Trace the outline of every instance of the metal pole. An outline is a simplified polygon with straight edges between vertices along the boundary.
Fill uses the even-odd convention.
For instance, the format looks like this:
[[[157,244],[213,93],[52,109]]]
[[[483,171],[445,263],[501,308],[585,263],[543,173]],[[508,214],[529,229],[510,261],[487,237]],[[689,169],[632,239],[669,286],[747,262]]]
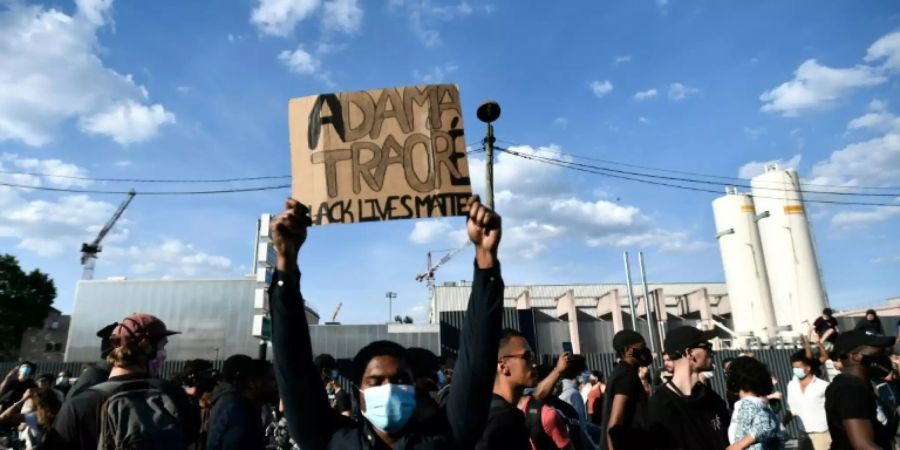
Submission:
[[[397,297],[397,294],[394,292],[390,292],[390,291],[386,293],[386,298],[388,299],[389,307],[389,315],[387,323],[391,323],[393,321],[392,308],[392,303],[393,299]]]
[[[624,265],[625,269],[627,290],[628,292],[630,314],[631,316],[632,330],[638,331],[637,326],[637,320],[635,306],[635,302],[633,294],[628,253],[627,251],[623,253]]]
[[[649,293],[646,279],[643,252],[639,250],[639,262],[641,281],[643,288],[643,293],[647,310],[647,315],[649,338],[652,353],[656,353],[657,343],[655,328],[657,327],[657,323],[655,315],[655,297],[651,300]]]
[[[492,210],[494,210],[493,181],[493,145],[495,141],[494,133],[492,124],[488,122],[486,136],[484,142],[485,152],[486,156],[485,160],[486,168],[485,172],[486,176],[486,205]]]

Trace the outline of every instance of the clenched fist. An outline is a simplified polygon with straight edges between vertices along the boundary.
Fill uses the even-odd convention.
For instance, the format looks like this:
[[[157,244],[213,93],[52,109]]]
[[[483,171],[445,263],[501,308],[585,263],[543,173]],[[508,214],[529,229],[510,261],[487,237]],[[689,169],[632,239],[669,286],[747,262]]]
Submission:
[[[481,269],[491,268],[496,264],[498,247],[502,236],[502,230],[501,217],[487,207],[481,204],[479,196],[475,195],[469,198],[467,205],[469,210],[467,222],[467,230],[470,241],[474,244],[476,251],[476,262]]]

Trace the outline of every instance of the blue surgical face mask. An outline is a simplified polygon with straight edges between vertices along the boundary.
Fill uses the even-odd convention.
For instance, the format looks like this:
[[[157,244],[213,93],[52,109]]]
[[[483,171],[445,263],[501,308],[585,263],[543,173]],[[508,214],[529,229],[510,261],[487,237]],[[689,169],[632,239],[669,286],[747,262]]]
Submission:
[[[333,369],[330,373],[330,376],[332,380],[337,380],[339,373],[337,369]]]
[[[22,378],[28,378],[31,376],[32,372],[32,368],[29,366],[21,366],[19,369],[19,377]]]
[[[367,388],[361,391],[364,397],[366,410],[362,412],[363,416],[375,427],[387,433],[395,433],[403,428],[413,414],[416,406],[415,391],[414,386],[410,385],[385,384]]]
[[[799,379],[803,379],[806,375],[805,371],[801,368],[792,368],[792,371],[795,378]]]
[[[446,378],[443,372],[443,370],[440,370],[436,372],[438,384],[439,388],[444,386],[446,382]]]

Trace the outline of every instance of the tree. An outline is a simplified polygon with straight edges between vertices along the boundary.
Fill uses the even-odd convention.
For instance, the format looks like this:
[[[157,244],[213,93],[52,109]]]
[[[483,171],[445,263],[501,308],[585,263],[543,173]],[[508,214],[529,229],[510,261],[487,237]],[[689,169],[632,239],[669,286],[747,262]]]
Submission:
[[[28,327],[41,327],[49,312],[56,295],[55,285],[48,275],[36,269],[28,273],[22,270],[17,259],[13,255],[3,254],[0,258],[0,360],[10,360],[15,358],[18,354],[21,343],[22,334]]]
[[[403,319],[400,315],[396,315],[394,318],[394,322],[399,323],[403,323]]]
[[[413,323],[413,319],[409,316],[405,316],[403,319],[403,323],[407,324],[411,324]]]

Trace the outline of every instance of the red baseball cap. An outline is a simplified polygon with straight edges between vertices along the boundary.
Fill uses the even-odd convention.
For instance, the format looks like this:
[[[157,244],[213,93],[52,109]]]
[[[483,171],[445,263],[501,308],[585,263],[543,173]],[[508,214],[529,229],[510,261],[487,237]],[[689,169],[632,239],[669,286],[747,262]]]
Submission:
[[[137,342],[145,339],[155,341],[168,336],[181,333],[177,331],[168,330],[163,322],[153,315],[141,313],[133,313],[119,322],[112,332],[110,337]]]

